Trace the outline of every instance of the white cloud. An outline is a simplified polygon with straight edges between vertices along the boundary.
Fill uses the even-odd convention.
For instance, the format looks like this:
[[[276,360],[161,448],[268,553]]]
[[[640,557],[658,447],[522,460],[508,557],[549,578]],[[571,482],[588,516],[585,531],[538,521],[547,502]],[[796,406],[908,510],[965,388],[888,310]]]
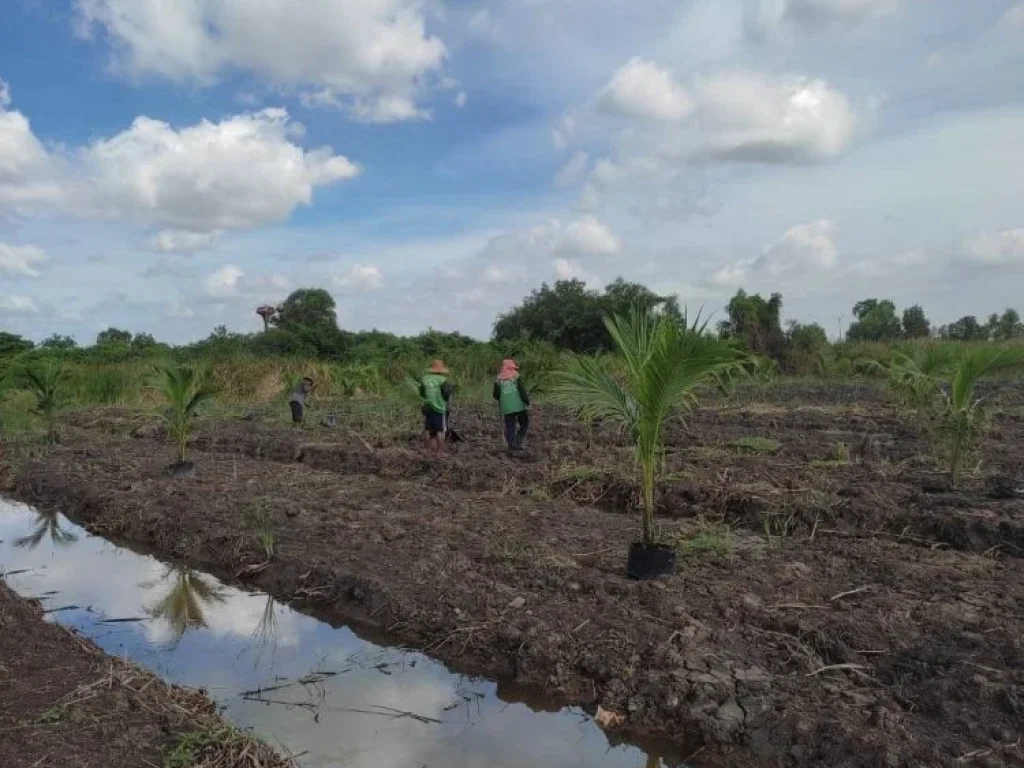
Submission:
[[[853,139],[857,120],[849,99],[823,81],[791,76],[776,77],[760,73],[737,72],[712,76],[697,85],[696,136],[683,136],[680,141],[666,143],[671,148],[695,159],[785,163],[815,162],[835,157],[844,151]]]
[[[770,246],[754,260],[751,266],[752,271],[772,277],[791,275],[832,268],[837,264],[838,252],[834,240],[834,225],[829,220],[819,220],[814,222],[798,225],[789,229],[780,240]]]
[[[723,266],[708,277],[706,282],[709,286],[727,288],[740,286],[749,280],[760,285],[766,280],[777,281],[782,278],[794,281],[810,276],[818,276],[836,267],[838,260],[838,250],[834,240],[834,224],[827,219],[794,226],[787,230],[780,239],[768,246],[757,256]]]
[[[454,103],[457,107],[461,108],[465,106],[467,102],[468,98],[468,94],[464,91],[459,91],[456,95],[454,99]]]
[[[0,108],[5,108],[9,106],[11,102],[10,90],[7,81],[0,77]]]
[[[172,303],[166,307],[165,314],[168,318],[177,319],[193,319],[196,315],[195,311],[190,307],[186,305],[178,303]]]
[[[149,240],[149,246],[153,251],[162,253],[171,252],[192,252],[208,248],[217,242],[223,232],[216,230],[209,232],[194,232],[186,230],[163,230]]]
[[[589,154],[582,150],[577,150],[561,169],[557,173],[554,178],[555,185],[561,187],[574,186],[582,182],[586,176],[587,169],[589,165]]]
[[[1024,263],[1024,229],[1013,229],[1000,232],[984,232],[968,240],[964,245],[964,249],[969,259],[978,263],[990,265],[1020,264]]]
[[[35,314],[39,313],[39,309],[36,303],[31,297],[19,295],[0,295],[0,314]]]
[[[556,251],[561,252],[588,255],[611,255],[619,252],[621,248],[620,240],[609,227],[590,214],[569,222],[565,227]]]
[[[999,23],[1002,29],[1012,32],[1020,32],[1024,31],[1024,2],[1018,2],[1007,10],[1002,16]]]
[[[565,150],[575,138],[576,134],[576,121],[574,115],[566,114],[561,117],[551,131],[552,143],[557,150]]]
[[[17,246],[0,243],[0,273],[15,277],[28,277],[37,278],[41,274],[36,267],[47,261],[47,255],[43,249],[31,245]]]
[[[554,260],[553,265],[554,265],[555,275],[558,280],[568,280],[577,279],[586,282],[596,279],[582,267],[578,260],[572,259],[559,258]]]
[[[83,147],[52,154],[40,143],[22,113],[0,109],[0,210],[6,207],[18,213],[60,211],[90,217],[127,219],[142,225],[166,227],[150,244],[156,250],[187,250],[210,244],[219,231],[249,228],[285,219],[299,205],[310,205],[315,189],[357,176],[361,169],[346,158],[326,147],[307,151],[292,141],[301,132],[284,109],[270,109],[228,117],[217,124],[206,120],[179,130],[162,121],[139,116],[126,131]]]
[[[371,265],[355,265],[344,271],[333,275],[332,280],[334,284],[351,292],[362,293],[379,290],[384,286],[383,275],[378,267]]]
[[[237,265],[227,264],[204,278],[203,285],[206,295],[212,298],[224,298],[237,295],[240,282],[246,273]]]
[[[177,131],[166,123],[140,116],[129,129],[107,140],[97,142],[82,151],[81,165],[90,200],[77,202],[97,213],[139,219],[197,233],[246,228],[283,219],[299,205],[311,203],[314,188],[357,176],[360,169],[347,159],[326,148],[306,151],[288,140],[289,117],[284,109],[267,109],[259,112],[234,116],[216,124],[206,121]]]
[[[634,118],[659,120],[671,122],[683,120],[693,111],[693,102],[685,90],[676,83],[670,73],[653,62],[636,57],[632,59],[619,69],[597,97],[600,108]]]
[[[634,118],[628,129],[611,136],[619,148],[617,163],[642,174],[660,173],[668,163],[747,162],[783,164],[817,163],[837,157],[850,146],[862,123],[847,96],[822,80],[790,75],[773,75],[757,72],[723,72],[694,78],[686,89],[673,80],[667,71],[636,59],[627,64],[597,96],[601,110],[615,109],[616,113]],[[645,79],[647,84],[617,87],[624,82]],[[623,71],[634,73],[623,79]]]
[[[904,0],[750,0],[747,6],[747,29],[753,36],[776,36],[788,31],[819,32],[834,28],[846,28],[894,14],[901,9]]]
[[[368,101],[357,99],[350,110],[352,115],[358,122],[387,124],[406,121],[431,119],[430,112],[417,107],[413,100],[403,96],[393,95],[387,95]]]
[[[447,52],[442,41],[427,34],[422,0],[182,0],[171,4],[161,0],[76,0],[76,8],[82,34],[93,35],[99,31],[112,46],[114,66],[131,76],[151,75],[208,85],[236,70],[248,73],[279,87],[318,91],[324,88],[337,95],[376,100],[381,97],[412,97],[428,74],[440,69]]]

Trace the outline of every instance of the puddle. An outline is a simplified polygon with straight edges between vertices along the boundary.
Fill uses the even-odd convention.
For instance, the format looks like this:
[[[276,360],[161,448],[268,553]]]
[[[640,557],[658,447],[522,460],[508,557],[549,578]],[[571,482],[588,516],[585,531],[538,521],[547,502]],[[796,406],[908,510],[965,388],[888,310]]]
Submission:
[[[546,713],[500,699],[495,682],[456,675],[424,655],[363,641],[347,628],[337,628],[297,612],[263,594],[246,592],[223,584],[208,575],[171,566],[92,536],[60,515],[48,515],[21,504],[0,500],[0,572],[17,593],[42,600],[50,619],[78,629],[110,654],[126,657],[176,683],[205,688],[229,720],[298,755],[306,768],[611,768],[680,768],[678,756],[648,752],[631,745],[613,745],[588,715],[573,707]]]

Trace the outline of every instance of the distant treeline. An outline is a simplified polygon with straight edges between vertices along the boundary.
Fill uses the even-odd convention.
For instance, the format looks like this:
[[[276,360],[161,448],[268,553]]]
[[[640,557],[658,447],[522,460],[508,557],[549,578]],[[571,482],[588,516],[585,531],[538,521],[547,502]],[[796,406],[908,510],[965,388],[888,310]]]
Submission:
[[[469,378],[488,376],[504,356],[517,356],[526,369],[545,370],[555,366],[563,353],[604,354],[614,347],[602,320],[606,315],[627,312],[636,307],[682,321],[684,314],[675,297],[656,294],[643,285],[618,279],[601,291],[589,289],[581,280],[568,280],[540,286],[514,308],[496,319],[491,341],[483,342],[462,334],[428,330],[416,336],[404,337],[380,331],[352,332],[338,328],[335,301],[326,290],[315,288],[295,290],[282,304],[257,308],[266,325],[261,333],[240,334],[218,325],[205,340],[174,347],[158,342],[152,335],[111,328],[99,333],[93,344],[84,347],[68,336],[53,335],[38,344],[0,330],[0,374],[14,359],[57,355],[71,363],[115,363],[163,357],[223,360],[234,357],[303,359],[373,369],[381,381],[398,383],[431,358],[442,357]],[[799,374],[846,374],[858,357],[880,357],[880,346],[937,338],[957,342],[1005,341],[1024,337],[1024,325],[1014,309],[990,315],[984,323],[971,315],[935,330],[920,306],[910,306],[900,313],[892,300],[870,298],[856,303],[844,342],[831,343],[821,324],[782,323],[783,298],[778,292],[765,297],[740,291],[728,302],[723,319],[712,328],[723,337],[733,339],[783,372]]]

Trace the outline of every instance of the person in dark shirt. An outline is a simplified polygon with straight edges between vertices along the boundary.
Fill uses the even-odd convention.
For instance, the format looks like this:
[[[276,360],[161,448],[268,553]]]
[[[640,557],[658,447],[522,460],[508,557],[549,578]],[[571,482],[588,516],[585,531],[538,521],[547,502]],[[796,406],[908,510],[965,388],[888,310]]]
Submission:
[[[510,451],[523,451],[525,438],[529,425],[529,414],[530,398],[520,376],[518,366],[513,359],[505,359],[494,383],[492,392],[494,399],[498,401],[504,424],[505,441]]]
[[[289,401],[292,417],[293,426],[299,427],[305,425],[305,411],[314,386],[314,380],[308,376],[303,378],[299,384],[290,394]]]

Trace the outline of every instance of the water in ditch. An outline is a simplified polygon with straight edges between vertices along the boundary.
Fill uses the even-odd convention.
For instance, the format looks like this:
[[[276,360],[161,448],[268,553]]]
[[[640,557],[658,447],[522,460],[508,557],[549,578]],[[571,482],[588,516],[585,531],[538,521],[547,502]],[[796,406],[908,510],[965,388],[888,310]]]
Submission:
[[[78,629],[110,654],[126,657],[176,683],[205,689],[230,721],[295,754],[306,768],[624,768],[666,768],[684,765],[678,756],[625,744],[613,744],[587,714],[573,707],[543,711],[502,698],[495,682],[455,674],[423,654],[367,642],[345,627],[333,627],[265,596],[224,585],[211,576],[167,564],[93,536],[60,515],[41,512],[21,504],[0,500],[0,574],[17,593],[42,600],[50,619]]]

